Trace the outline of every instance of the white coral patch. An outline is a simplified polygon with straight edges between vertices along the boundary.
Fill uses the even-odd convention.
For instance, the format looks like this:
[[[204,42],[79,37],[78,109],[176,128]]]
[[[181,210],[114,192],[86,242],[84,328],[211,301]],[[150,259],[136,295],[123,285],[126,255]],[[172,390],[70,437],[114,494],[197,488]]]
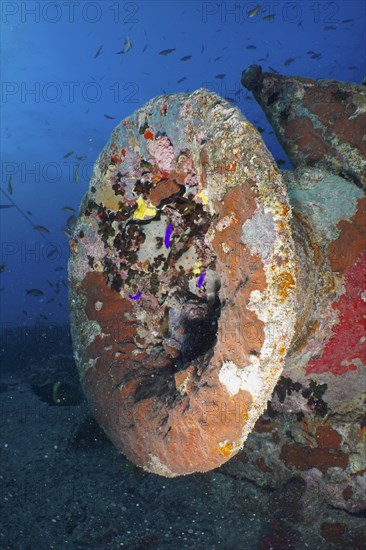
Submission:
[[[238,368],[234,362],[230,361],[224,361],[219,373],[219,380],[225,387],[231,396],[236,395],[241,390],[248,391],[254,398],[259,396],[263,388],[263,381],[261,377],[260,367],[260,363],[258,358],[254,356],[250,357],[251,364],[243,368]]]
[[[232,221],[237,222],[237,218],[236,220],[235,215],[233,212],[229,214],[231,215],[224,216],[216,225],[216,229],[221,232],[222,231],[228,227],[229,227]]]
[[[158,457],[151,454],[150,455],[150,459],[148,464],[143,468],[146,470],[159,475],[167,477],[174,477],[176,476],[166,465],[162,463]]]
[[[272,213],[268,211],[265,215],[262,211],[256,211],[250,219],[246,220],[242,226],[242,239],[244,243],[249,249],[251,254],[255,254],[263,259],[269,259],[273,254],[276,235],[275,226]]]

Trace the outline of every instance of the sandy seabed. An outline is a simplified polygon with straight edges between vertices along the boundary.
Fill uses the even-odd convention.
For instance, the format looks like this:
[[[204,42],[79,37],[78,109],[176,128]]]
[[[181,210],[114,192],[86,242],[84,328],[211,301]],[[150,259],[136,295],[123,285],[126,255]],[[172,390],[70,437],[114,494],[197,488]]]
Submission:
[[[251,550],[257,548],[260,539],[268,527],[265,509],[268,496],[250,483],[233,479],[222,470],[172,479],[163,478],[138,469],[125,459],[102,434],[80,434],[80,424],[89,414],[86,402],[76,406],[53,406],[43,402],[33,392],[29,384],[23,381],[21,371],[2,373],[1,382],[7,384],[7,390],[0,394],[0,418],[1,424],[0,447],[1,518],[0,545],[2,549],[40,550],[57,549],[110,549],[127,548],[133,550],[198,548],[203,549]]]

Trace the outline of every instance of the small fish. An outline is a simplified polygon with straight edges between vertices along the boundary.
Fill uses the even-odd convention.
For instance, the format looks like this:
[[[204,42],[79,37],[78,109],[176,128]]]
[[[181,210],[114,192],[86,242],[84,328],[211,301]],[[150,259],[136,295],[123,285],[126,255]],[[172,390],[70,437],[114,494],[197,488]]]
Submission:
[[[271,72],[275,74],[279,74],[278,71],[273,68],[269,66],[268,69],[269,67],[270,72]]]
[[[237,103],[235,99],[228,97],[224,97],[225,100],[232,104],[236,104]]]
[[[47,234],[51,232],[45,227],[41,225],[36,225],[35,224],[34,229],[42,233]]]
[[[225,78],[226,74],[219,74],[215,75],[216,80],[217,79],[220,79],[221,80]]]
[[[24,316],[28,316],[28,312],[27,311],[23,309],[22,312],[22,313]]]
[[[77,388],[72,385],[58,381],[54,383],[49,383],[39,386],[31,383],[31,388],[34,394],[39,397],[42,402],[52,406],[71,406],[80,404],[83,400],[83,398]]]
[[[75,169],[74,174],[74,181],[77,185],[79,178],[79,164],[78,164]]]
[[[126,36],[124,40],[124,45],[121,51],[115,53],[118,54],[124,54],[128,52],[132,47],[132,42],[130,37],[128,36]]]
[[[67,153],[63,156],[64,159],[68,158],[74,154],[74,153],[75,152],[71,151]]]
[[[104,114],[104,116],[105,118],[111,120],[115,120],[113,119],[117,118],[110,115],[106,114]]]
[[[197,284],[198,288],[201,288],[203,284],[206,273],[202,273],[199,278]]]
[[[274,20],[276,15],[277,14],[270,14],[268,15],[263,17],[263,20],[270,22]]]
[[[257,5],[252,9],[247,12],[248,17],[251,18],[255,17],[256,15],[260,13],[261,9],[261,6],[259,4],[255,4]]]
[[[65,212],[75,212],[75,209],[73,207],[69,206],[64,206],[63,208],[62,206],[62,211]]]
[[[289,58],[285,60],[284,65],[287,66],[294,62],[295,60],[295,58]]]
[[[166,230],[165,236],[164,238],[164,242],[167,249],[170,248],[170,242],[171,236],[173,229],[172,225],[170,224],[169,224]]]
[[[134,300],[138,300],[141,296],[142,294],[140,291],[139,293],[133,296],[131,295],[129,295],[130,299]]]
[[[52,303],[55,299],[56,298],[50,298],[44,303],[48,304]]]
[[[3,273],[6,269],[7,265],[6,263],[2,263],[1,265],[0,263],[0,273]]]
[[[348,66],[348,69],[352,70],[356,70],[359,68],[357,66],[351,65],[353,66]]]
[[[59,272],[64,270],[64,267],[63,266],[59,266],[55,268],[55,272]]]
[[[26,289],[26,293],[33,296],[42,296],[44,294],[42,290],[38,289]]]
[[[12,208],[15,206],[13,205],[0,205],[0,209],[5,209]]]
[[[148,46],[148,44],[146,44],[143,49],[142,52],[143,54],[145,52]]]
[[[181,78],[176,82],[179,83],[180,83],[187,79],[187,77],[185,76]]]
[[[246,45],[246,49],[251,50],[255,50],[257,47],[254,45],[248,45],[247,47]]]
[[[347,23],[352,23],[353,21],[353,19],[346,19],[341,21],[343,22],[341,23],[349,24]]]
[[[46,280],[47,283],[53,288],[54,288],[54,284],[52,282],[48,280]]]
[[[31,216],[32,216],[32,212],[28,210],[27,209],[27,214]]]
[[[57,248],[54,248],[50,250],[47,254],[47,258],[52,258],[57,252],[58,251]]]
[[[327,26],[323,27],[323,30],[326,31],[333,30],[337,30],[337,27],[333,26]]]
[[[87,157],[88,156],[79,156],[75,154],[75,158],[80,161],[84,161]]]
[[[70,229],[71,229],[76,225],[77,219],[75,215],[71,215],[68,219],[66,223],[67,227]]]
[[[187,61],[191,59],[192,57],[192,55],[187,55],[183,57],[179,60],[183,61]]]
[[[10,175],[8,181],[7,192],[11,195],[13,194],[12,177],[12,175]]]
[[[214,63],[215,62],[221,59],[223,57],[221,56],[217,57],[214,59]]]
[[[312,51],[308,51],[307,53],[310,57],[312,59],[319,59],[323,56],[322,55],[321,53],[317,53]]]
[[[204,44],[202,44],[201,51],[202,54],[204,51]]]
[[[169,48],[171,49],[166,49],[159,52],[159,55],[167,55],[174,52],[175,51],[177,50],[174,48]]]
[[[66,237],[68,237],[68,238],[73,236],[72,232],[69,229],[65,228],[61,228],[61,230]]]
[[[40,314],[40,318],[43,320],[48,320],[48,317],[43,314]]]
[[[94,59],[96,59],[101,53],[103,46],[104,45],[101,45],[94,56]]]

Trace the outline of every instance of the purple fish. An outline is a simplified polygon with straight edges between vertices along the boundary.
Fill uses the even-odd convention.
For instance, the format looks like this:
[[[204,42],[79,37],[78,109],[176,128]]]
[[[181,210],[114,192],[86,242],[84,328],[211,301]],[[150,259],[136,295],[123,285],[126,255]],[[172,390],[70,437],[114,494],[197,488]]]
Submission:
[[[198,280],[198,284],[197,282],[198,288],[201,288],[203,284],[206,273],[205,272],[201,274]]]
[[[164,240],[166,248],[169,248],[170,246],[170,240],[173,229],[171,224],[170,223],[167,227]]]
[[[129,298],[133,300],[137,300],[141,297],[142,293],[140,291],[139,293],[133,296],[129,295]]]

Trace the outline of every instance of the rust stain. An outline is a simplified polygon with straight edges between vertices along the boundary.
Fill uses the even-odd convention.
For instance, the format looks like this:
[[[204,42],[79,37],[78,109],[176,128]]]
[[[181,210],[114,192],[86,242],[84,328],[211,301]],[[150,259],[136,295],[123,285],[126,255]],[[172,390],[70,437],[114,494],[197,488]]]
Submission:
[[[261,458],[256,459],[255,463],[257,467],[258,470],[264,473],[272,473],[273,471],[273,469],[269,467],[266,463],[264,458],[263,457],[259,457]]]
[[[342,438],[340,434],[334,429],[329,425],[325,425],[321,426],[318,426],[316,430],[316,437],[317,443],[319,448],[330,449],[340,449]]]
[[[265,418],[260,417],[255,424],[254,429],[257,433],[268,433],[272,431],[272,426],[269,420],[263,419]]]
[[[333,271],[343,274],[348,268],[354,264],[361,253],[366,247],[366,197],[358,198],[357,210],[354,216],[349,220],[343,220],[338,223],[337,227],[340,231],[339,237],[328,246],[328,254],[331,266]]]
[[[169,179],[164,181],[160,181],[155,187],[150,190],[149,198],[152,204],[158,206],[161,201],[171,196],[179,191],[181,187],[176,181]]]
[[[341,451],[324,448],[311,448],[296,444],[287,444],[282,447],[280,457],[283,462],[289,467],[293,467],[300,471],[304,471],[315,467],[324,473],[331,467],[346,468],[349,462],[349,455]]]
[[[353,490],[351,486],[349,485],[343,490],[342,494],[345,500],[347,501],[351,499],[353,494]]]
[[[359,438],[361,442],[366,442],[366,426],[361,426],[360,431]]]
[[[342,538],[346,531],[347,527],[346,523],[337,523],[323,522],[321,526],[321,534],[323,538],[329,542],[333,542],[337,544],[342,544]]]

